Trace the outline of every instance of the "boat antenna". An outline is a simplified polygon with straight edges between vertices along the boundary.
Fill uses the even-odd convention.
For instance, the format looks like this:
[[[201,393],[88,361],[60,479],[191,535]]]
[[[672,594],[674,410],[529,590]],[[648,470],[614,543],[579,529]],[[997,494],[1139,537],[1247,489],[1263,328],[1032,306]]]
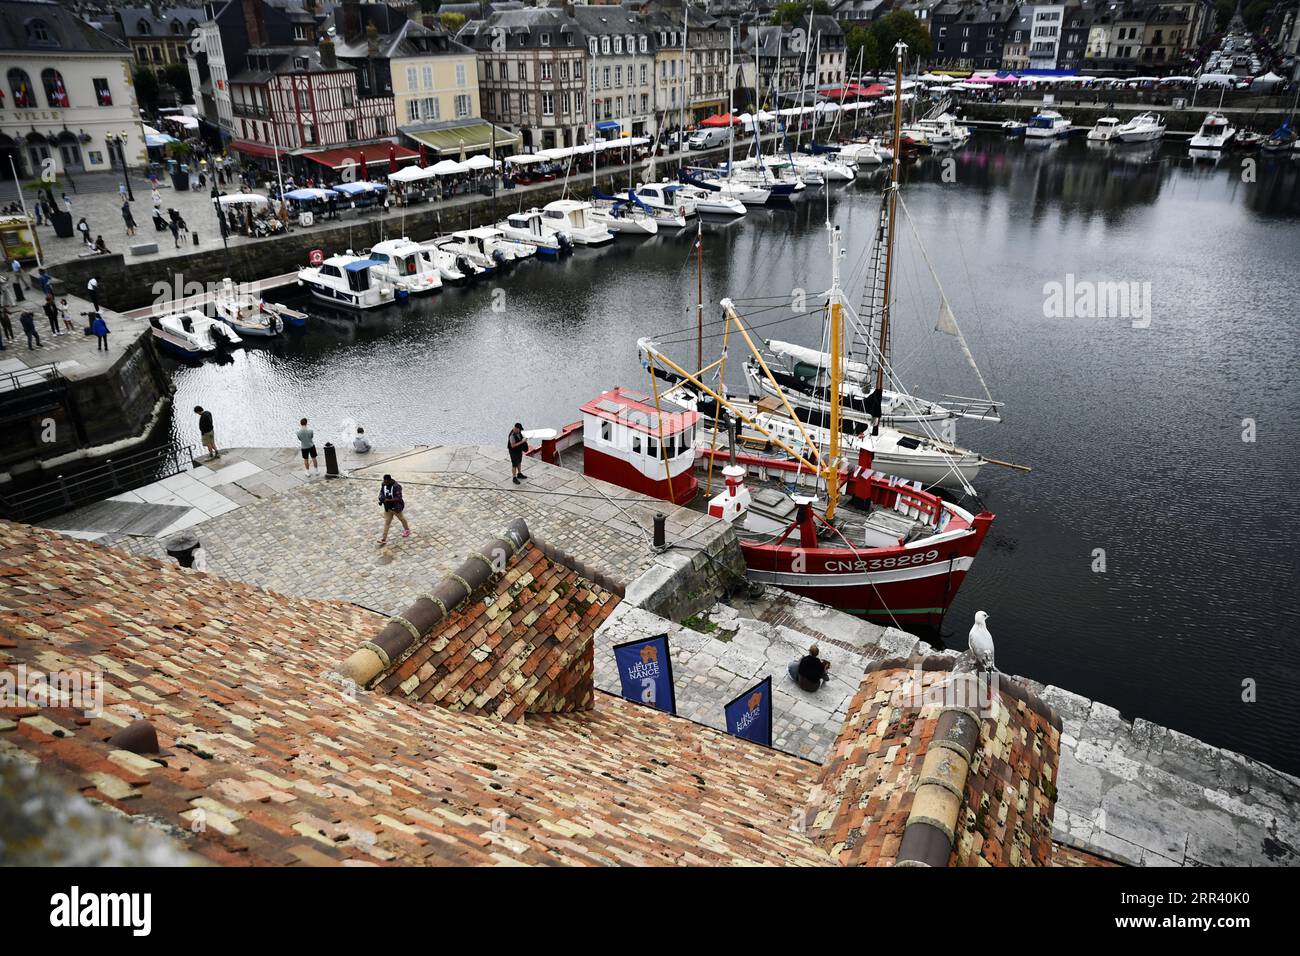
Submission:
[[[891,161],[891,175],[889,187],[888,230],[886,238],[885,259],[885,271],[880,328],[879,357],[876,380],[876,390],[883,390],[885,382],[885,366],[889,343],[894,241],[899,179],[901,144],[901,104],[903,68],[903,60],[908,47],[901,39],[895,46],[896,58],[896,79],[894,93],[894,109],[893,154]],[[873,434],[878,434],[879,418],[873,427]],[[833,403],[838,404],[838,393],[832,392]]]

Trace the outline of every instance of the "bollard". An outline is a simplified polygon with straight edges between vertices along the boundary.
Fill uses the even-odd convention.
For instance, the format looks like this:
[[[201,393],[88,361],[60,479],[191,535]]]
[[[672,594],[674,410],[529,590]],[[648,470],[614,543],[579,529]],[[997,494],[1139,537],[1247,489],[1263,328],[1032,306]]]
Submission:
[[[330,442],[326,442],[324,446],[324,454],[326,465],[326,477],[338,477],[340,474],[335,446]]]
[[[653,520],[653,544],[656,549],[661,549],[666,547],[666,516],[662,513],[655,513]]]
[[[195,230],[192,234],[193,245],[197,248],[200,244],[199,234]]]
[[[194,553],[200,545],[198,538],[193,534],[187,531],[182,531],[172,536],[165,541],[164,546],[169,556],[176,560],[182,568],[192,568],[194,563]]]

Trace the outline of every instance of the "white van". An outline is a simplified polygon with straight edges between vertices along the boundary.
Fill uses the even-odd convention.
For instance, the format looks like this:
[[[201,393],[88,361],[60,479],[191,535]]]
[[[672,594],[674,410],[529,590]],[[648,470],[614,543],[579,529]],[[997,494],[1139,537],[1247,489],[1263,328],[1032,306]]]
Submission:
[[[687,142],[688,148],[692,150],[698,150],[707,149],[726,144],[730,130],[722,128],[709,128],[698,130],[692,134]]]

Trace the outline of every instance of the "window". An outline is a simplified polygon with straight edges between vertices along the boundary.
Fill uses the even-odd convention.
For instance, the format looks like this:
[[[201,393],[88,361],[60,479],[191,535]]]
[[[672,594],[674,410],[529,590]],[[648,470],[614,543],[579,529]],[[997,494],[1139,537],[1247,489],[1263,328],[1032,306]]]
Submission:
[[[34,92],[27,74],[21,69],[14,68],[9,70],[7,76],[14,108],[36,108],[37,104]]]
[[[560,68],[559,73],[561,81],[568,81],[570,78],[570,68],[568,60],[560,62]]]
[[[549,92],[544,92],[541,97],[542,101],[542,111],[544,116],[554,116],[554,102],[553,95]]]
[[[522,81],[527,81],[527,66],[525,61],[521,60],[517,64],[517,78]]]
[[[644,34],[639,37],[639,51],[644,54],[648,52],[648,37]]]
[[[467,84],[467,76],[466,65],[463,63],[457,63],[455,67],[455,73],[456,85],[459,87],[465,87]],[[431,81],[432,75],[432,67],[427,67],[429,74]],[[429,88],[432,88],[432,82],[429,82]]]
[[[297,102],[299,110],[306,110],[310,109],[310,103],[309,94],[306,89],[297,89]]]
[[[540,45],[544,47],[551,45],[551,35],[548,33],[541,33],[539,37]]]
[[[420,113],[419,104],[417,100],[412,99],[407,102],[407,122],[417,122],[420,118]]]
[[[607,35],[601,38],[601,53],[607,55],[610,53],[610,39]]]
[[[47,23],[42,19],[36,18],[27,22],[25,31],[28,39],[33,45],[52,46],[59,45],[49,32]]]
[[[616,54],[621,54],[623,47],[622,36],[615,36],[613,39],[613,52]]]
[[[417,88],[417,70],[415,66],[406,67],[406,77],[407,89],[413,91]]]
[[[583,65],[581,60],[575,60],[573,64],[573,75],[575,80],[581,80],[583,76]]]
[[[466,94],[460,94],[455,97],[455,108],[457,118],[461,118],[468,117],[471,113],[472,98]]]
[[[552,63],[549,61],[544,61],[539,64],[540,74],[540,79],[544,81],[548,81],[552,79]]]
[[[640,109],[642,113],[647,113],[649,110],[649,99],[648,94],[641,94],[641,104]]]
[[[499,61],[499,75],[502,81],[508,80],[508,70],[507,61]]]
[[[71,105],[60,73],[51,67],[43,70],[41,75],[47,101],[50,108],[67,108]]]
[[[348,141],[353,141],[357,139],[357,129],[356,122],[352,120],[345,120],[345,135]]]
[[[486,100],[487,108],[490,113],[496,113],[496,96],[495,92],[490,91],[486,93]]]
[[[313,125],[309,122],[304,122],[302,127],[303,139],[304,144],[315,144],[316,140]]]
[[[571,94],[567,91],[563,91],[561,94],[561,109],[562,113],[568,115],[571,111]]]
[[[152,34],[152,29],[148,21],[142,19],[138,21],[137,27],[137,31],[139,35],[147,36]]]
[[[594,56],[597,55],[598,49],[597,50],[598,42],[597,37],[591,37],[589,40],[589,49],[590,55]]]
[[[609,88],[611,84],[611,68],[607,66],[603,68],[603,88]]]
[[[107,78],[96,78],[92,81],[97,101],[99,106],[113,106],[111,90]]]
[[[605,442],[611,442],[611,423],[607,421],[601,421],[601,440]]]
[[[350,88],[343,88],[342,95],[343,104],[345,108],[352,108],[354,104],[353,90]]]
[[[522,93],[519,95],[520,111],[523,115],[530,111],[529,97],[527,93]]]
[[[643,86],[647,84],[647,70],[648,68],[646,64],[640,64],[640,75],[639,80],[641,85]]]
[[[492,61],[485,61],[485,79],[490,81],[493,80],[493,65]]]
[[[620,88],[623,84],[623,67],[619,65],[615,67],[614,74],[614,85]]]
[[[585,105],[585,95],[582,91],[578,91],[575,95],[576,110],[580,113],[584,111]]]
[[[440,100],[436,97],[427,97],[421,100],[421,113],[426,121],[436,121],[441,119],[440,112]]]

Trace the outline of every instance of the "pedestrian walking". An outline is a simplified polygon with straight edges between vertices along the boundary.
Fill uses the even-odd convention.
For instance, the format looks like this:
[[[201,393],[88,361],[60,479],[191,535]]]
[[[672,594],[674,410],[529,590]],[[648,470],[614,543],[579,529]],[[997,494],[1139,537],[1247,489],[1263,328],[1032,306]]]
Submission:
[[[527,450],[528,443],[523,433],[522,424],[516,421],[508,437],[507,444],[511,462],[513,483],[519,484],[521,480],[526,480],[527,476],[522,473],[522,461],[524,454]]]
[[[15,333],[11,321],[8,308],[3,301],[3,296],[0,294],[0,334],[0,338],[6,337],[10,340],[15,339]]]
[[[128,236],[136,236],[136,225],[129,202],[124,201],[121,208],[122,212],[122,216],[126,227],[126,232]]]
[[[319,467],[317,461],[317,450],[314,443],[314,431],[308,425],[308,419],[304,418],[300,420],[300,427],[296,434],[300,444],[300,450],[304,466],[304,471],[309,473],[312,468],[319,472]],[[310,457],[310,469],[307,464]]]
[[[45,218],[44,211],[44,202],[42,198],[35,203],[35,213],[36,225],[44,225]]]
[[[59,311],[65,332],[74,333],[76,329],[70,317],[68,307],[68,302],[66,298],[60,299]]]
[[[87,292],[92,304],[92,308],[95,312],[99,312],[99,285],[97,277],[92,276],[87,285]]]
[[[26,336],[29,350],[33,350],[41,345],[39,334],[35,325],[34,314],[30,311],[23,311],[20,315],[20,324]],[[35,343],[33,346],[33,339]]]
[[[62,192],[61,195],[65,213],[70,215],[72,212],[72,203],[66,192]]]
[[[82,217],[77,224],[77,231],[82,235],[83,243],[87,246],[93,246],[90,237],[90,228],[85,217]]]
[[[16,257],[11,260],[12,283],[15,302],[25,301],[25,296],[23,290],[23,270],[21,261]]]
[[[209,462],[220,457],[220,453],[216,445],[215,438],[214,423],[212,414],[201,406],[195,406],[194,410],[199,416],[199,425],[202,443],[209,452]]]
[[[108,351],[107,337],[110,331],[105,321],[100,313],[96,312],[91,325],[91,332],[98,338],[97,347],[97,351],[101,350]]]
[[[56,336],[61,335],[59,324],[59,317],[58,308],[53,295],[47,295],[43,308],[51,329],[51,335]]]
[[[382,547],[387,543],[388,531],[395,516],[404,528],[401,535],[404,539],[411,536],[411,529],[408,521],[404,514],[404,502],[401,485],[393,479],[391,475],[384,474],[379,493],[379,503],[384,509],[384,519],[381,537],[377,543]]]
[[[157,209],[161,209],[161,194],[155,185],[151,192],[151,201],[153,206]]]
[[[175,248],[180,248],[179,229],[178,218],[173,214],[169,227],[174,239]]]
[[[123,201],[127,201],[128,193],[125,182],[119,183],[119,194]]]

